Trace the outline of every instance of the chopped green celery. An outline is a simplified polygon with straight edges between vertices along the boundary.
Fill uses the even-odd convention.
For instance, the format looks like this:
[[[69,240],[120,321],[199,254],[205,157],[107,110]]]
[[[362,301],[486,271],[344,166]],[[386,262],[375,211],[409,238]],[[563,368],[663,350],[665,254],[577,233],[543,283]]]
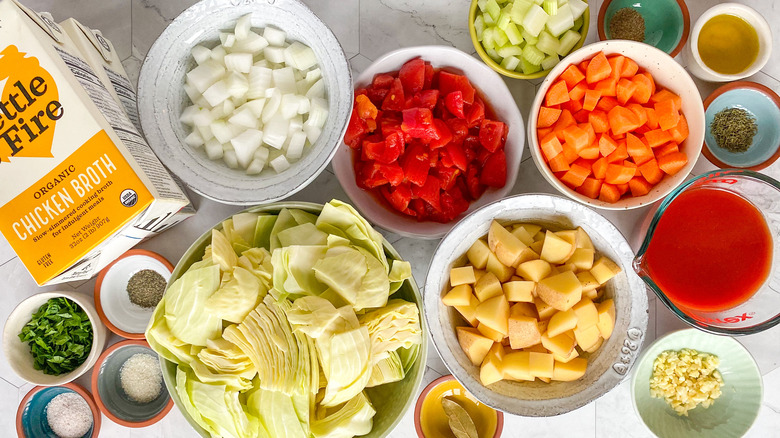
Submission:
[[[484,29],[482,36],[482,43],[483,47],[487,50],[496,48],[494,36],[495,35],[494,31],[495,27],[488,27]]]
[[[500,57],[505,58],[509,56],[518,56],[522,55],[523,49],[518,46],[509,44],[496,49],[497,53]]]
[[[508,38],[511,44],[515,45],[519,45],[523,40],[522,34],[515,23],[510,23],[504,31]]]
[[[501,63],[500,66],[508,70],[513,70],[519,65],[520,61],[517,57],[513,56],[508,56],[510,57],[505,57]]]
[[[543,60],[541,64],[541,68],[544,70],[549,70],[553,68],[560,60],[558,54],[554,54],[547,57]]]
[[[546,31],[542,31],[539,36],[538,41],[536,45],[537,48],[546,54],[549,55],[557,54],[558,49],[560,44],[558,40],[552,36]]]
[[[498,47],[503,46],[507,44],[509,40],[505,33],[500,29],[496,27],[495,27],[493,31],[496,46]]]
[[[488,1],[489,0],[478,0],[477,4],[479,9],[481,12],[485,12]]]
[[[570,6],[567,4],[560,7],[557,14],[549,18],[546,23],[546,27],[552,35],[557,38],[566,31],[572,28],[574,24],[574,20]]]
[[[510,15],[513,22],[519,25],[522,24],[522,21],[525,15],[528,10],[534,4],[529,0],[515,0],[512,6],[512,9]]]
[[[528,44],[535,45],[538,41],[538,37],[530,34],[523,28],[521,31],[521,34],[523,38]]]
[[[486,6],[486,10],[485,12],[490,15],[493,20],[494,21],[498,20],[499,14],[500,16],[501,9],[496,0],[488,0],[488,2]]]
[[[538,49],[538,48],[533,45],[527,45],[523,50],[522,58],[526,60],[530,63],[537,65],[540,65],[545,58],[545,54]]]
[[[585,17],[581,16],[575,20],[574,21],[574,25],[572,29],[572,30],[579,31],[582,27],[584,23],[584,18]]]
[[[489,25],[495,25],[495,21],[489,14],[485,13],[484,15],[483,13],[483,20],[486,26]]]
[[[511,22],[510,15],[504,12],[501,12],[497,21],[496,22],[497,27],[501,29],[502,31],[506,31],[507,26],[512,23]]]
[[[588,8],[588,4],[581,0],[569,0],[567,4],[570,6],[573,17],[575,20],[581,17]]]
[[[549,15],[556,15],[558,8],[558,1],[556,0],[544,0],[543,3],[543,8],[545,12]]]
[[[483,33],[485,29],[485,25],[484,20],[482,15],[481,14],[476,17],[474,24],[475,30],[477,37],[478,41],[482,41]]]
[[[568,30],[560,39],[560,44],[557,53],[562,56],[567,55],[572,49],[581,39],[581,35],[576,31]]]
[[[529,63],[525,58],[522,58],[520,64],[523,73],[526,74],[530,74],[535,73],[541,70],[541,66],[534,64]]]
[[[538,36],[539,32],[545,27],[549,17],[547,13],[538,5],[533,5],[526,14],[522,22],[523,27],[527,33],[534,37]]]
[[[496,50],[492,49],[487,49],[486,52],[490,58],[494,60],[495,62],[500,63],[501,59],[501,57],[497,54]]]

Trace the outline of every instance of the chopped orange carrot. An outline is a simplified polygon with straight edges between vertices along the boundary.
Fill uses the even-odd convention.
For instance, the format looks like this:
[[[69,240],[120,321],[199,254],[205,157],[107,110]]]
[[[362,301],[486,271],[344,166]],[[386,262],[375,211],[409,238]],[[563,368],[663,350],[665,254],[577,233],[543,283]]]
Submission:
[[[578,152],[573,146],[568,143],[562,143],[562,151],[561,155],[563,155],[568,165],[572,163],[579,158]]]
[[[683,152],[676,152],[674,153],[670,153],[658,158],[657,159],[659,167],[668,175],[673,175],[680,171],[688,162],[688,156]]]
[[[660,129],[669,130],[677,126],[679,122],[680,118],[678,109],[677,109],[673,100],[670,99],[655,103],[654,108],[658,117],[659,125]]]
[[[639,175],[638,166],[633,162],[629,160],[624,160],[623,165],[624,166],[628,168],[633,169],[633,173],[631,177]]]
[[[666,100],[673,100],[677,109],[681,111],[682,108],[681,105],[682,104],[681,97],[677,95],[666,89],[662,89],[651,96],[650,102],[657,103]]]
[[[595,161],[594,159],[587,159],[580,157],[571,164],[576,164],[582,167],[583,167],[587,168],[589,172],[592,172],[592,166]]]
[[[565,81],[561,80],[552,85],[548,91],[546,97],[546,105],[548,106],[557,105],[569,101],[569,96],[567,87]]]
[[[634,134],[638,136],[642,136],[645,133],[651,130],[650,129],[646,124],[643,124],[643,125],[633,131]]]
[[[563,172],[569,170],[569,163],[566,159],[563,153],[562,153],[549,160],[549,164],[550,168],[553,172]]]
[[[578,123],[578,127],[582,129],[588,133],[588,144],[589,146],[596,145],[597,138],[596,135],[595,131],[593,127],[590,123],[586,122]]]
[[[619,144],[607,134],[605,133],[600,136],[599,141],[599,146],[600,154],[605,157],[607,156],[616,150]]]
[[[602,110],[606,112],[610,111],[614,107],[619,105],[618,101],[614,97],[608,96],[603,96],[599,101],[596,108]]]
[[[658,120],[657,115],[654,109],[654,108],[649,107],[645,107],[645,111],[648,119],[646,123],[649,129],[654,130],[654,129],[658,129]]]
[[[569,90],[569,98],[572,100],[581,100],[585,94],[585,92],[588,88],[584,82],[580,82]]]
[[[637,103],[644,104],[648,102],[652,93],[654,86],[652,80],[648,74],[644,73],[639,73],[630,80],[636,85],[636,89],[632,95],[632,99]]]
[[[616,56],[611,56],[607,58],[610,65],[612,69],[611,76],[615,78],[615,79],[619,79],[624,63],[626,58],[622,55],[614,55]]]
[[[646,108],[641,105],[635,103],[631,103],[626,107],[636,114],[639,119],[639,127],[643,126],[647,122],[648,118],[646,112]]]
[[[579,187],[590,174],[590,169],[580,166],[576,164],[571,164],[570,168],[563,176],[560,180],[573,189]]]
[[[596,134],[597,133],[603,133],[609,131],[609,124],[608,120],[607,115],[604,111],[600,110],[592,110],[588,115],[588,121],[592,126]]]
[[[641,126],[639,118],[635,113],[626,107],[616,106],[609,111],[607,115],[610,126],[613,134],[619,134],[631,131]]]
[[[647,142],[649,147],[654,148],[660,146],[668,142],[673,140],[671,134],[667,131],[659,129],[655,129],[644,133],[644,138]]]
[[[625,184],[633,177],[635,173],[635,169],[630,167],[625,166],[621,164],[608,164],[606,174],[604,181],[610,184]]]
[[[638,71],[638,64],[630,58],[626,57],[624,61],[623,66],[621,70],[620,77],[626,78],[630,78],[634,76]]]
[[[562,148],[561,144],[558,139],[554,133],[550,133],[542,139],[540,143],[540,147],[545,158],[548,162],[550,160],[562,152]]]
[[[592,199],[595,199],[599,197],[601,187],[602,183],[599,179],[588,177],[583,182],[576,190],[579,193]]]
[[[632,196],[636,197],[646,195],[652,189],[654,185],[650,183],[640,176],[636,176],[629,181],[629,186]]]
[[[617,83],[616,93],[618,102],[622,105],[625,105],[631,97],[635,91],[637,87],[635,83],[630,80],[626,78],[621,78]]]
[[[620,199],[621,195],[615,185],[607,183],[602,183],[600,190],[599,199],[604,202],[611,203],[615,203]]]
[[[595,109],[600,97],[601,97],[601,92],[598,90],[586,90],[584,97],[583,105],[583,109],[588,111],[592,111]]]
[[[627,151],[637,165],[640,165],[654,158],[654,154],[650,147],[649,147],[638,138],[630,133],[626,133]]]
[[[594,89],[600,91],[602,96],[607,96],[612,97],[616,96],[616,89],[618,80],[611,76],[596,83]]]
[[[547,128],[541,128],[537,129],[537,138],[541,139],[551,132],[553,132],[553,128],[551,127]]]
[[[663,178],[664,174],[658,166],[656,159],[653,159],[639,166],[638,168],[643,177],[651,184],[656,184],[660,182]]]
[[[612,69],[604,53],[600,52],[590,60],[586,70],[586,80],[588,84],[591,84],[600,81],[609,77],[611,73]]]
[[[617,147],[612,153],[605,157],[608,163],[612,163],[621,162],[629,157],[627,151],[626,140],[620,140]]]
[[[628,192],[629,188],[628,182],[623,184],[616,184],[615,187],[617,188],[618,192],[621,196]]]
[[[568,88],[572,88],[585,78],[585,75],[580,70],[577,66],[572,64],[559,76],[566,82]]]
[[[582,109],[577,112],[573,114],[573,116],[574,120],[578,123],[583,123],[588,122],[589,111],[587,111],[583,109]]]
[[[567,127],[576,124],[571,112],[563,109],[557,121],[553,127],[554,131],[560,140],[563,140],[562,131]]]
[[[670,129],[670,133],[676,143],[680,144],[688,137],[689,133],[689,129],[686,117],[682,114],[680,114],[678,124],[674,128]]]
[[[572,125],[563,130],[563,134],[565,142],[576,149],[578,151],[589,145],[588,132],[584,130],[578,126]]]
[[[565,102],[560,105],[562,109],[566,109],[570,111],[573,115],[582,109],[582,101],[580,100],[570,100],[566,102]]]
[[[654,151],[656,158],[659,158],[663,156],[671,153],[675,153],[679,152],[678,144],[671,142],[665,145],[655,148]]]
[[[578,153],[580,157],[588,159],[595,159],[599,157],[600,156],[599,152],[599,148],[596,146],[589,146],[587,147],[582,149]]]
[[[602,180],[606,177],[606,169],[609,164],[606,159],[602,157],[593,162],[591,169],[591,171],[595,178]]]
[[[558,119],[561,113],[561,110],[542,106],[539,111],[539,115],[537,121],[537,127],[545,128],[553,125]]]
[[[590,61],[589,60],[585,60],[581,62],[578,65],[578,67],[581,72],[586,72]]]

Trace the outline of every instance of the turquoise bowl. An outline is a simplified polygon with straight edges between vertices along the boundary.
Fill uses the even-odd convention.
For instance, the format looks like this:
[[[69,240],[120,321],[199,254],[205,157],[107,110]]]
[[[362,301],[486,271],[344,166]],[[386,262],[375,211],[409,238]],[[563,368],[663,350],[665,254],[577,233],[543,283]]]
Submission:
[[[632,8],[641,14],[645,22],[645,38],[643,42],[659,49],[674,57],[682,50],[688,38],[690,29],[690,16],[684,0],[606,0],[601,5],[598,16],[598,34],[601,41],[613,39],[609,31],[609,22],[617,11],[624,8]]]
[[[711,162],[720,168],[743,168],[753,170],[760,170],[770,165],[780,157],[780,98],[774,91],[760,84],[746,81],[737,81],[723,86],[717,89],[704,101],[705,113],[705,146],[702,154]],[[749,149],[742,153],[734,153],[718,146],[709,129],[715,115],[722,110],[728,108],[741,108],[747,111],[756,119],[758,130]]]
[[[762,387],[762,377],[754,360],[748,351],[738,342],[731,337],[712,335],[696,329],[686,329],[670,333],[658,339],[646,349],[635,366],[631,382],[632,401],[636,412],[651,432],[660,438],[729,438],[742,436],[753,425],[761,406],[763,392]],[[699,351],[717,355],[720,360],[719,370],[724,380],[721,396],[708,408],[698,407],[688,412],[688,416],[680,416],[662,399],[651,397],[649,386],[654,360],[661,352],[669,350],[679,350],[684,348],[691,348]]]
[[[52,399],[63,393],[76,393],[86,401],[92,413],[93,423],[89,430],[82,438],[94,438],[98,436],[101,423],[101,416],[91,395],[82,387],[73,383],[67,383],[61,386],[37,386],[28,392],[22,400],[17,411],[16,422],[17,434],[19,438],[58,438],[49,425],[47,419],[47,406]]]

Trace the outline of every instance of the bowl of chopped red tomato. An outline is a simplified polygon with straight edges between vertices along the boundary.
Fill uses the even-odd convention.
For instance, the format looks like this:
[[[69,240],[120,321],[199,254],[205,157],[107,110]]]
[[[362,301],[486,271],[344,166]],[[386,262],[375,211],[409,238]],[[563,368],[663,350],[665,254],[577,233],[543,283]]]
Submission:
[[[529,147],[535,164],[547,181],[563,194],[575,200],[603,209],[622,210],[642,207],[663,198],[686,179],[701,153],[705,129],[704,107],[697,87],[685,69],[666,53],[649,45],[632,41],[610,40],[585,46],[564,58],[550,73],[540,86],[531,108],[528,125]]]
[[[506,196],[515,184],[525,140],[523,119],[512,95],[499,75],[473,57],[457,49],[441,46],[421,46],[401,49],[388,53],[369,66],[356,80],[354,106],[343,144],[333,158],[333,168],[343,188],[361,213],[380,227],[402,235],[432,239],[441,237],[461,218],[475,209]]]

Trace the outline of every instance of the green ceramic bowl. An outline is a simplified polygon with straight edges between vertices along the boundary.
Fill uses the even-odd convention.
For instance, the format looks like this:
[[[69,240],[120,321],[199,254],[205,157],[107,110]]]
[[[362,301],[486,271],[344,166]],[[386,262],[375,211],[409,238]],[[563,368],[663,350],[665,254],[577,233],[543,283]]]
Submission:
[[[645,22],[645,38],[644,43],[651,45],[667,53],[673,57],[680,53],[688,38],[690,29],[690,16],[684,0],[606,0],[601,5],[598,16],[598,34],[601,41],[613,39],[609,32],[609,22],[617,11],[624,8],[632,8],[641,14]]]
[[[753,424],[759,412],[763,395],[761,375],[754,360],[748,351],[738,342],[730,337],[713,335],[694,329],[686,329],[670,333],[658,339],[647,348],[635,366],[631,383],[632,399],[635,410],[651,432],[661,438],[731,438],[743,436]],[[664,400],[650,397],[649,383],[654,360],[662,351],[677,350],[688,348],[717,355],[720,360],[719,370],[724,380],[721,396],[708,408],[697,407],[689,412],[687,417],[678,415]]]
[[[376,411],[373,421],[373,430],[360,438],[380,438],[388,436],[401,420],[404,414],[414,403],[423,379],[428,349],[428,331],[425,320],[421,316],[420,321],[423,334],[419,356],[408,375],[401,381],[372,388],[367,388],[366,391]],[[175,405],[195,431],[204,438],[211,438],[210,434],[203,429],[194,421],[183,407],[175,387],[176,381],[176,364],[160,357],[165,385]],[[194,242],[180,259],[173,272],[169,281],[170,284],[184,274],[193,263],[200,261],[211,238],[211,229],[209,229]],[[248,208],[243,212],[271,213],[278,214],[282,208],[296,208],[315,214],[320,214],[323,205],[304,202],[279,202]],[[421,295],[415,280],[411,278],[392,296],[416,303],[421,313],[423,308]],[[385,255],[392,260],[401,259],[400,254],[384,239]],[[221,231],[221,222],[212,227]]]

